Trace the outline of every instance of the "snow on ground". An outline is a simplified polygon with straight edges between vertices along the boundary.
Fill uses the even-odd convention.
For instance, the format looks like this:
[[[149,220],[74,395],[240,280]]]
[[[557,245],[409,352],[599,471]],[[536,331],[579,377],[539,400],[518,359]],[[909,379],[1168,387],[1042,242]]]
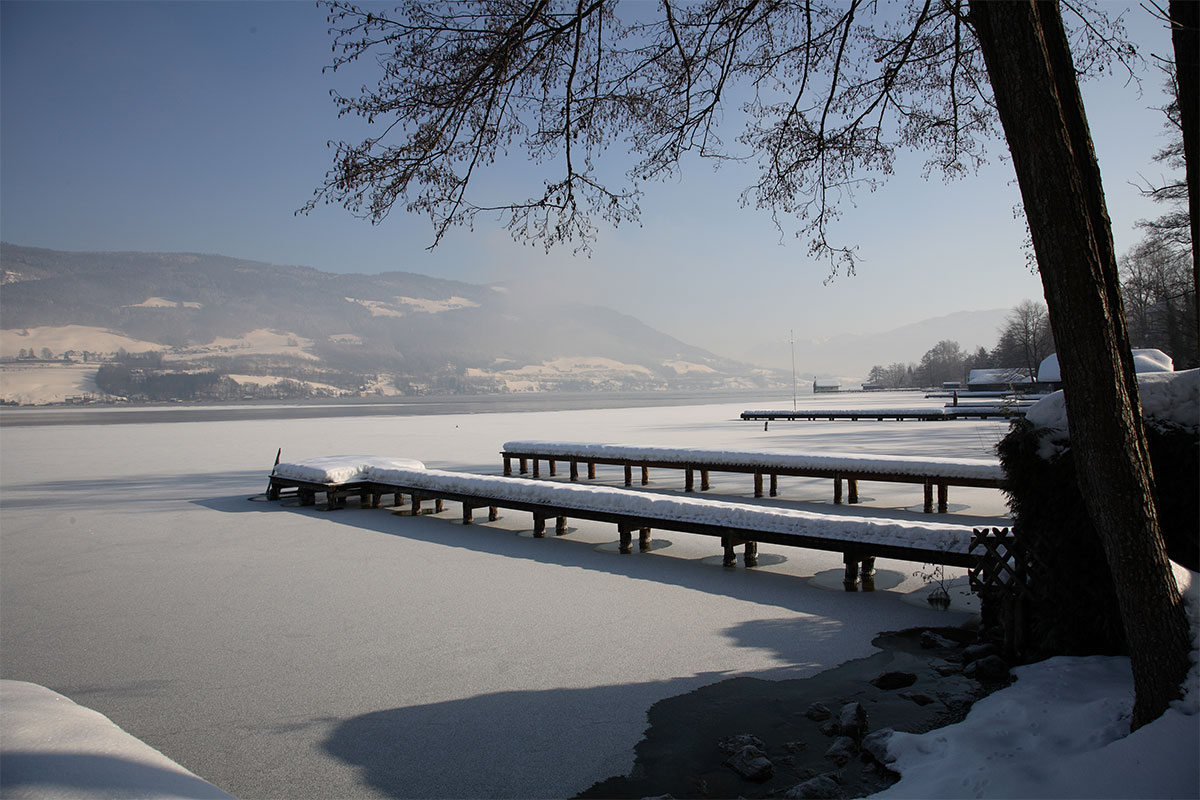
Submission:
[[[122,349],[130,353],[167,350],[166,346],[151,342],[138,340],[97,327],[74,325],[6,329],[0,330],[0,356],[7,358],[17,358],[21,349],[32,350],[39,354],[43,348],[49,348],[55,356],[72,350],[81,353],[85,351],[103,353],[114,353]]]
[[[1059,657],[1015,669],[1016,683],[976,703],[962,723],[919,735],[896,733],[888,742],[892,768],[902,773],[901,781],[875,797],[904,798],[1194,798],[1200,795],[1200,693],[1197,675],[1197,653],[1195,649],[1185,696],[1162,717],[1130,734],[1129,723],[1133,702],[1133,681],[1128,657]],[[1194,640],[1200,628],[1200,575],[1175,567],[1187,599]]]
[[[0,780],[3,784],[3,796],[11,800],[30,800],[52,796],[76,798],[196,798],[227,799],[231,796],[212,786],[113,724],[104,716],[46,688],[28,682],[0,680],[0,707],[3,711],[3,745],[0,749]]]
[[[572,520],[568,536],[533,539],[529,515],[506,512],[499,522],[462,526],[452,503],[443,515],[415,518],[355,507],[339,511],[246,500],[262,492],[278,446],[292,462],[352,451],[421,460],[431,468],[500,474],[499,446],[510,439],[584,439],[720,449],[829,450],[985,459],[1007,426],[997,421],[779,423],[768,432],[737,418],[741,405],[664,408],[318,419],[102,424],[121,415],[96,409],[97,424],[0,428],[0,606],[0,678],[39,683],[95,710],[187,769],[238,797],[562,797],[629,769],[652,703],[731,676],[801,677],[872,652],[877,631],[968,620],[961,596],[946,614],[928,607],[918,565],[880,559],[875,594],[842,592],[840,555],[762,545],[758,569],[722,569],[718,544],[704,537],[662,532],[650,553],[616,555],[614,527]],[[713,497],[832,512],[827,480],[780,478],[781,498],[755,501],[747,476],[713,474]],[[854,514],[925,518],[910,486],[866,482]],[[994,490],[958,488],[951,496],[955,520],[1003,523],[1004,501]],[[653,490],[681,491],[680,472],[652,472]],[[621,469],[599,467],[599,483],[621,485]],[[909,406],[916,397],[885,398]]]
[[[0,400],[30,405],[65,402],[70,397],[94,396],[101,395],[95,381],[100,366],[94,364],[41,363],[10,362],[0,365]]]

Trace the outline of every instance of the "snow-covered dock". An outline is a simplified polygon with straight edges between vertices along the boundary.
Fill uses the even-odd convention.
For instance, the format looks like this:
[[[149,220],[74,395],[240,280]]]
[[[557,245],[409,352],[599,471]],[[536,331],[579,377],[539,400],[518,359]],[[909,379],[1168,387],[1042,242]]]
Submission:
[[[462,505],[462,523],[472,524],[474,509],[489,508],[489,520],[497,520],[499,508],[532,513],[534,537],[545,537],[547,519],[554,518],[556,535],[565,534],[569,517],[616,524],[620,553],[631,554],[633,532],[638,530],[640,550],[649,550],[651,530],[658,529],[712,536],[721,539],[726,566],[736,565],[735,546],[743,545],[745,566],[757,566],[758,542],[843,553],[845,589],[855,591],[861,577],[869,589],[876,557],[973,568],[979,559],[973,551],[973,536],[987,534],[965,525],[821,514],[785,508],[712,500],[688,495],[655,493],[608,486],[594,486],[428,469],[388,459],[377,465],[360,463],[361,457],[346,457],[344,464],[336,458],[324,459],[316,470],[312,462],[278,464],[270,477],[269,498],[278,499],[285,488],[295,488],[305,504],[314,502],[314,493],[324,491],[330,508],[342,507],[347,495],[359,495],[361,506],[379,507],[382,497],[392,494],[398,507],[408,495],[413,516],[421,514],[424,501],[434,501],[439,512],[446,500]],[[326,484],[313,480],[323,474],[332,479]]]
[[[948,405],[943,408],[838,409],[758,410],[746,410],[741,413],[741,419],[751,421],[763,421],[765,425],[777,420],[792,420],[823,421],[844,420],[943,421],[959,419],[1007,419],[1025,414],[1026,405],[998,403],[985,405]]]
[[[842,503],[842,482],[846,480],[849,504],[858,503],[858,481],[865,480],[916,484],[924,487],[924,512],[932,513],[934,486],[937,490],[939,513],[948,511],[948,489],[950,485],[1000,489],[1005,476],[999,462],[993,459],[965,459],[834,453],[782,452],[763,450],[716,450],[635,445],[541,441],[507,441],[501,451],[505,475],[512,475],[512,460],[517,460],[520,474],[526,474],[532,465],[533,478],[540,477],[540,461],[547,461],[551,477],[557,474],[557,461],[568,461],[571,481],[579,480],[579,463],[587,465],[587,478],[595,478],[595,464],[624,466],[625,486],[632,486],[633,468],[640,468],[642,485],[649,483],[649,468],[682,469],[685,474],[685,491],[693,492],[695,473],[700,472],[701,491],[709,489],[709,472],[725,472],[754,474],[754,497],[763,497],[763,475],[769,476],[769,495],[778,496],[778,475],[829,478],[834,481],[834,504]]]

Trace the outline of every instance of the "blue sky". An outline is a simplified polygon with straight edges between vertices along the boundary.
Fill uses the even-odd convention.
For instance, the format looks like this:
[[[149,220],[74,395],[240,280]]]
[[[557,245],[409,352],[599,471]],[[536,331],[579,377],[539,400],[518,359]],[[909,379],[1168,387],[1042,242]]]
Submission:
[[[804,242],[781,236],[764,213],[741,208],[737,197],[752,175],[688,161],[679,180],[648,186],[641,225],[603,231],[590,257],[514,243],[501,227],[481,218],[473,231],[456,230],[432,253],[429,221],[397,212],[375,227],[334,206],[294,217],[329,167],[328,139],[353,138],[355,123],[338,120],[328,93],[337,78],[321,72],[331,56],[324,11],[309,2],[4,2],[0,8],[0,233],[6,242],[64,250],[135,250],[204,252],[340,272],[404,270],[471,282],[520,282],[618,308],[676,336],[725,355],[743,357],[769,343],[847,333],[870,333],[957,311],[1010,307],[1026,298],[1041,299],[1040,282],[1025,267],[1022,224],[1013,218],[1019,200],[1009,163],[996,159],[977,176],[950,184],[920,180],[920,158],[902,159],[888,186],[848,207],[833,235],[860,248],[859,274],[824,285],[828,267],[808,258]],[[1140,175],[1159,176],[1152,154],[1162,146],[1161,79],[1148,68],[1140,92],[1121,75],[1085,84],[1085,100],[1101,165],[1118,253],[1138,239],[1133,222],[1160,213],[1135,190]],[[1126,18],[1145,55],[1171,56],[1169,32],[1136,5]],[[500,184],[528,167],[511,161],[489,178]]]

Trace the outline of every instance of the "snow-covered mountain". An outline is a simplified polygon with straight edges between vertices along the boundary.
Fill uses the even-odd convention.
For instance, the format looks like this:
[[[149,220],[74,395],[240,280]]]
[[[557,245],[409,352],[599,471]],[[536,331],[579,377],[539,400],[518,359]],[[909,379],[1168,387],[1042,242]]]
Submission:
[[[403,272],[373,275],[329,273],[307,267],[281,266],[220,256],[185,253],[84,253],[55,251],[4,244],[0,245],[2,352],[5,358],[72,360],[107,360],[116,352],[154,354],[137,367],[178,373],[208,370],[237,383],[222,390],[227,397],[253,393],[249,384],[277,386],[286,380],[323,387],[318,394],[524,391],[615,389],[749,388],[770,383],[770,373],[685,343],[611,309],[577,303],[537,303],[499,285],[476,285]]]

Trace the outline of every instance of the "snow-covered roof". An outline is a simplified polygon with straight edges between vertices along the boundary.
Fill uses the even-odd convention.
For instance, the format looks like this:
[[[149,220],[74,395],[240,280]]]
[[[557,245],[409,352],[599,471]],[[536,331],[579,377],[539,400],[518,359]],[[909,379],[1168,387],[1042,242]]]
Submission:
[[[814,380],[814,387],[836,387],[840,386],[840,382],[838,379],[828,378],[819,378]]]
[[[1132,350],[1135,372],[1139,374],[1174,371],[1174,367],[1172,359],[1160,350],[1151,348]],[[1037,374],[1039,382],[1052,383],[1062,382],[1061,373],[1057,353],[1046,356],[1039,366]]]
[[[276,464],[271,474],[275,476],[314,483],[331,484],[353,483],[367,480],[366,475],[369,466],[420,469],[424,466],[422,462],[411,459],[360,455],[338,455],[312,458],[302,461]]]
[[[750,449],[716,449],[682,448],[642,445],[524,440],[507,442],[502,446],[505,452],[570,457],[585,461],[588,456],[635,461],[654,461],[684,465],[721,464],[763,468],[765,472],[773,468],[816,469],[834,469],[858,473],[898,473],[946,477],[1003,479],[1003,472],[998,461],[991,459],[981,459],[868,454],[790,452]]]

